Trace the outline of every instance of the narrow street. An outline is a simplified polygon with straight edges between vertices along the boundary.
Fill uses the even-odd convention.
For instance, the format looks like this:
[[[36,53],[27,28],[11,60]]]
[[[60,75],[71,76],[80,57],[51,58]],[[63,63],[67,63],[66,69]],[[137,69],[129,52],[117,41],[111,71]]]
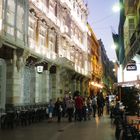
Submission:
[[[31,126],[21,127],[22,126],[12,129],[14,130],[8,129],[10,130],[4,129],[6,130],[0,130],[0,139],[3,140],[115,140],[115,127],[111,125],[111,121],[109,117],[110,116],[104,116],[100,118],[97,117],[87,121],[77,122],[73,122],[69,123],[66,119],[63,119],[61,123],[57,123],[55,119],[52,123],[49,123],[46,121],[41,122],[30,125]]]

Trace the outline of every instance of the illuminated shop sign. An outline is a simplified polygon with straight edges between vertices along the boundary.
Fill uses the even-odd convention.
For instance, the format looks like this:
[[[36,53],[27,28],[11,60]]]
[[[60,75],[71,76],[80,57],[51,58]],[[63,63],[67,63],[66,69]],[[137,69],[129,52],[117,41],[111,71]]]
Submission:
[[[43,66],[42,65],[38,65],[36,68],[38,73],[42,73],[43,71]]]
[[[133,71],[137,70],[137,68],[136,64],[128,64],[126,68],[127,71]]]
[[[126,69],[128,71],[136,71],[137,70],[136,61],[132,60],[129,60],[131,61],[127,64]]]

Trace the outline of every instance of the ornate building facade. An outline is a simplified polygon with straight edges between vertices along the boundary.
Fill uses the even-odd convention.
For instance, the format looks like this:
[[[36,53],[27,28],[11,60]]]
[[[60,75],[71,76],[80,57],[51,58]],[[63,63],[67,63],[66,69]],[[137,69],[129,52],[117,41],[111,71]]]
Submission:
[[[59,97],[63,97],[65,94],[72,93],[78,89],[82,94],[87,93],[88,89],[88,83],[91,76],[91,70],[88,52],[87,37],[87,20],[88,10],[83,0],[72,1],[70,0],[31,0],[27,1],[19,0],[2,0],[0,3],[0,107],[5,108],[5,105],[21,105],[39,103],[46,103],[51,99]]]
[[[112,93],[113,91],[113,85],[116,81],[115,71],[112,70],[115,70],[115,66],[114,62],[110,61],[108,57],[106,52],[105,47],[101,39],[99,40],[98,41],[100,45],[101,51],[101,56],[102,72],[102,78],[103,92],[106,94]]]
[[[89,83],[89,90],[91,95],[95,94],[96,95],[102,87],[102,75],[103,71],[102,67],[101,54],[101,47],[90,25],[88,24],[88,45],[89,49],[88,47],[89,53],[89,59],[91,63],[91,75],[92,73],[91,79]]]

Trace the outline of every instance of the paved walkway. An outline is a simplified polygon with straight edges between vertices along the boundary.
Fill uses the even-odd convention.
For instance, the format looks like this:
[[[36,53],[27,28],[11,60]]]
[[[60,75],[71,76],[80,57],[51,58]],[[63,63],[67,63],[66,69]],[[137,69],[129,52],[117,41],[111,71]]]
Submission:
[[[36,123],[26,127],[20,127],[14,128],[12,131],[11,129],[7,130],[1,130],[0,128],[0,140],[115,140],[115,128],[111,124],[109,116],[104,116],[100,118],[97,117],[87,121],[77,122],[72,122],[70,123],[66,121],[68,120],[62,120],[62,122],[60,123],[58,123],[55,121],[51,123],[49,123],[46,121],[44,121],[40,123]]]

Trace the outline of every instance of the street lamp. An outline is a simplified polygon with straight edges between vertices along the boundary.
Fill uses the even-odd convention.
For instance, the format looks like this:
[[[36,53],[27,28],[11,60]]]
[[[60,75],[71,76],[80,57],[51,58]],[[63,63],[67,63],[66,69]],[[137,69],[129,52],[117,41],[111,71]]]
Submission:
[[[42,73],[43,71],[43,67],[44,69],[43,65],[37,65],[36,68],[38,73]]]
[[[112,8],[113,12],[115,12],[115,13],[120,11],[121,8],[120,3],[115,3]]]
[[[113,43],[111,46],[111,48],[115,50],[117,48],[116,44]]]
[[[115,68],[114,67],[113,72],[115,72]]]

